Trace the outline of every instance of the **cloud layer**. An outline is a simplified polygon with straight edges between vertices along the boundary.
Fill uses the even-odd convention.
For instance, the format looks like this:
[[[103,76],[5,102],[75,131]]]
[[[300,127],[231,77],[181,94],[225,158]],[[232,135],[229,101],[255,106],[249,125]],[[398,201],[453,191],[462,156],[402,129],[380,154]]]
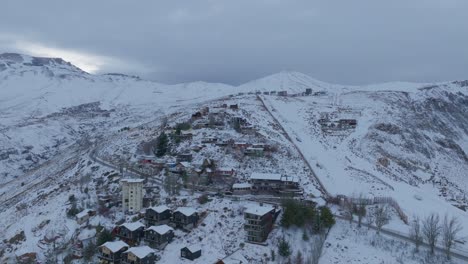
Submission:
[[[210,0],[188,1],[111,1],[34,1],[18,0],[2,3],[2,14],[0,18],[0,51],[16,51],[39,55],[63,57],[87,70],[95,72],[112,72],[119,71],[165,82],[178,82],[200,80],[236,84],[281,70],[297,70],[328,82],[348,84],[362,84],[397,80],[427,82],[468,78],[468,0],[404,0],[382,1],[369,0],[339,1],[320,0],[316,1],[244,0],[234,1]]]

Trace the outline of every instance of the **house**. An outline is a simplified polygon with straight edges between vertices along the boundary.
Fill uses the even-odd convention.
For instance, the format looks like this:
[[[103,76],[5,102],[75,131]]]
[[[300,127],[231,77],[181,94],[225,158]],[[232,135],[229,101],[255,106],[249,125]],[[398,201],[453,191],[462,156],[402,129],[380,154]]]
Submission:
[[[77,223],[81,225],[82,224],[88,221],[90,217],[95,215],[96,213],[96,211],[90,209],[86,209],[82,211],[75,216]]]
[[[200,166],[203,168],[211,168],[215,166],[215,164],[214,160],[209,158],[205,158],[203,161],[202,165]]]
[[[181,257],[184,258],[191,260],[193,260],[199,258],[201,255],[201,247],[197,245],[191,245],[193,246],[188,246],[181,249]]]
[[[191,170],[192,168],[192,166],[190,162],[189,162],[181,161],[183,162],[178,162],[174,170],[172,170],[172,172],[179,173],[187,172]]]
[[[144,224],[140,222],[133,222],[131,223],[125,223],[116,227],[113,231],[114,235],[124,241],[130,245],[134,245],[139,243],[141,239],[144,235]]]
[[[153,249],[147,246],[140,246],[138,247],[132,247],[127,250],[128,251],[123,252],[122,263],[123,264],[154,264],[160,258]]]
[[[235,172],[235,170],[231,168],[221,167],[222,168],[217,168],[215,172],[215,175],[221,177],[229,177],[234,176]]]
[[[287,91],[278,91],[277,94],[279,96],[287,96],[288,92],[287,94]]]
[[[122,255],[129,247],[129,245],[122,241],[115,241],[113,242],[107,242],[100,246],[99,247],[99,252],[98,257],[100,261],[98,262],[101,264],[118,264],[122,263]]]
[[[25,253],[19,256],[16,256],[16,263],[22,264],[23,263],[37,263],[37,253],[35,252],[28,252],[30,253]]]
[[[236,110],[238,110],[239,109],[238,104],[231,104],[233,105],[229,105],[229,109]]]
[[[176,162],[191,162],[192,160],[192,154],[190,153],[182,153],[178,154],[176,158]]]
[[[151,207],[146,209],[145,216],[146,226],[149,227],[149,226],[165,224],[169,223],[170,219],[172,215],[171,211],[168,206],[163,205],[159,205],[161,206]]]
[[[95,227],[90,229],[81,229],[74,243],[72,248],[72,252],[75,257],[79,258],[83,257],[83,251],[88,245],[97,243],[96,242],[96,231]]]
[[[260,147],[249,147],[245,149],[244,154],[247,155],[251,156],[255,156],[259,157],[264,155],[264,148]]]
[[[249,206],[244,212],[244,217],[245,221],[244,228],[247,233],[247,242],[259,243],[264,242],[267,238],[272,229],[275,218],[275,208],[269,205],[265,205],[261,203],[262,204]]]
[[[193,115],[192,113],[191,119],[194,120],[201,118],[202,118],[203,115],[202,114],[200,111],[195,112]]]
[[[267,91],[264,91],[263,94],[265,95],[269,95],[271,93]]]
[[[312,93],[312,89],[310,88],[306,88],[305,95],[311,95]]]
[[[339,125],[338,126],[343,129],[356,128],[357,124],[357,123],[356,119],[341,119],[338,121]]]
[[[183,140],[192,140],[193,136],[193,133],[190,131],[181,131],[181,132],[179,136],[180,139]]]
[[[124,212],[129,212],[131,213],[138,212],[142,209],[143,203],[143,185],[144,179],[121,179],[122,193],[122,208]]]
[[[241,194],[246,194],[250,193],[252,188],[252,184],[248,183],[236,183],[232,185],[233,193],[234,194],[238,195]]]
[[[216,143],[218,140],[218,138],[214,137],[206,137],[202,139],[201,142],[203,144],[207,144]]]
[[[214,264],[246,264],[250,262],[242,255],[240,251],[237,251],[232,254],[229,255],[222,259],[220,259]]]
[[[198,152],[205,147],[202,145],[194,145],[190,147],[191,150],[197,152]]]
[[[160,249],[164,249],[164,248],[167,244],[171,242],[174,237],[174,230],[173,228],[169,226],[164,224],[165,225],[151,226],[145,230],[145,241],[152,247],[154,247]]]
[[[179,207],[178,209],[174,211],[173,215],[173,219],[172,221],[175,225],[176,227],[188,230],[193,229],[196,225],[199,219],[199,216],[196,210],[192,208],[188,207]]]
[[[193,122],[192,127],[195,129],[208,128],[210,123],[205,120],[197,120]]]
[[[255,172],[251,174],[249,182],[252,184],[252,189],[255,191],[282,192],[290,190],[299,190],[299,184],[297,178],[290,176],[283,175],[276,173],[259,173]]]

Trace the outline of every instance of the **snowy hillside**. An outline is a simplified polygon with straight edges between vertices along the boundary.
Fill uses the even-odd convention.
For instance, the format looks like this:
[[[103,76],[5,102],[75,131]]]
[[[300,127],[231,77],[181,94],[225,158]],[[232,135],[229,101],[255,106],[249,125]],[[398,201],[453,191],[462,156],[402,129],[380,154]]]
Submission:
[[[119,74],[92,75],[61,59],[43,58],[8,53],[0,55],[0,196],[1,206],[0,237],[8,238],[0,243],[0,261],[7,241],[14,241],[18,234],[22,234],[22,240],[7,247],[14,254],[41,250],[44,238],[59,232],[62,240],[71,240],[81,228],[73,219],[66,218],[69,197],[72,193],[81,200],[82,207],[95,205],[102,191],[116,195],[119,191],[117,165],[135,162],[143,144],[154,140],[164,126],[174,126],[191,119],[192,115],[204,107],[217,110],[224,104],[226,119],[245,119],[254,132],[244,134],[231,128],[228,121],[215,128],[199,128],[190,141],[181,142],[174,151],[181,152],[197,147],[207,137],[227,138],[237,142],[267,143],[275,147],[266,157],[251,159],[236,150],[209,145],[195,152],[194,163],[202,163],[207,158],[213,158],[223,167],[235,168],[237,173],[232,182],[245,182],[253,171],[290,174],[297,177],[306,198],[319,199],[337,195],[375,197],[389,197],[399,204],[404,215],[423,217],[432,212],[457,216],[464,224],[463,236],[468,238],[468,188],[468,81],[432,84],[390,83],[358,87],[324,83],[302,73],[285,71],[237,86],[215,83],[197,82],[168,85]],[[187,192],[176,198],[209,213],[204,226],[188,234],[177,231],[176,243],[193,243],[206,237],[204,261],[212,261],[234,252],[241,254],[253,263],[262,263],[271,248],[249,245],[239,252],[238,244],[244,241],[243,221],[240,207],[251,202],[217,199],[206,205],[198,205],[194,195]],[[324,261],[339,263],[347,261],[346,250],[352,251],[352,263],[378,263],[403,252],[404,245],[398,242],[400,249],[382,254],[374,247],[371,258],[361,256],[358,252],[376,242],[372,236],[341,226],[331,231]],[[287,235],[292,244],[300,234],[275,228],[267,244],[276,246],[280,237]],[[109,227],[125,216],[116,211],[111,217],[97,216],[91,224]],[[395,212],[387,228],[407,235],[409,228]],[[172,243],[161,257],[166,261],[171,261],[181,245]],[[82,190],[83,175],[88,176],[89,193]],[[163,173],[155,176],[154,182],[162,181]],[[378,238],[379,247],[385,248],[385,241]],[[97,158],[114,164],[106,167]],[[356,243],[356,237],[365,237],[365,242]],[[458,249],[468,250],[468,241]],[[278,96],[279,91],[287,91],[287,96]],[[220,226],[218,231],[211,231],[214,225]],[[224,233],[230,233],[227,237],[217,238]],[[233,104],[240,109],[230,109]]]

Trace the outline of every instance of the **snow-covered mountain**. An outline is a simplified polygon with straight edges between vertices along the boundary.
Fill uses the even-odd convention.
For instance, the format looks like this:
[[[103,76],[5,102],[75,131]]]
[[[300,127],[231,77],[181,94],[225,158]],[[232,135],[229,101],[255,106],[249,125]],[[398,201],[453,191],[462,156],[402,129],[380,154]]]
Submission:
[[[256,95],[258,91],[264,103],[296,144],[330,194],[386,196],[395,197],[407,215],[417,212],[421,214],[445,210],[466,218],[466,213],[456,208],[467,209],[468,157],[468,80],[433,84],[405,83],[401,82],[359,86],[328,84],[301,73],[286,71],[268,76],[237,86],[216,83],[196,82],[170,85],[144,80],[137,77],[118,74],[92,75],[61,59],[33,57],[19,54],[0,54],[0,199],[12,199],[11,184],[32,179],[37,168],[48,168],[50,160],[59,160],[83,147],[80,142],[105,138],[113,138],[118,131],[125,127],[137,128],[163,118],[185,118],[202,106],[221,98],[243,105],[254,124],[267,135],[271,131],[273,121],[265,118],[265,112]],[[334,122],[341,119],[356,119],[356,129],[323,129],[321,121]],[[119,135],[119,145],[110,147],[108,153],[122,151],[121,145],[134,144],[137,139]],[[288,91],[289,97],[262,94],[271,91]],[[313,89],[313,96],[302,96],[307,88]],[[70,165],[74,172],[79,169]]]

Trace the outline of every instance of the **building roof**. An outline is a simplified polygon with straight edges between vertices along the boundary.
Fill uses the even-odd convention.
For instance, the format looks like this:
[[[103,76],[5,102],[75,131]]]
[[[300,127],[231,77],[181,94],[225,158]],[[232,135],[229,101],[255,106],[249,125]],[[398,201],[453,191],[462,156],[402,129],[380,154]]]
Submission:
[[[92,211],[91,209],[84,209],[84,210],[77,214],[76,215],[77,218],[82,218],[88,215],[89,212],[93,212]]]
[[[110,251],[114,253],[119,251],[120,250],[125,247],[130,247],[125,242],[121,241],[115,241],[111,242],[107,242],[100,246],[101,247],[105,247],[109,249]]]
[[[242,188],[250,188],[253,186],[249,183],[236,183],[234,184],[233,185],[233,189]]]
[[[144,258],[149,255],[155,253],[155,251],[151,248],[148,246],[140,246],[138,247],[132,247],[130,248],[126,251],[123,253],[131,253],[141,259]]]
[[[183,167],[190,168],[191,167],[191,163],[189,162],[179,162],[179,165],[180,163]]]
[[[134,222],[130,223],[125,223],[119,226],[124,227],[131,231],[134,231],[142,227],[145,227],[143,226],[145,225],[140,222]]]
[[[174,212],[179,212],[185,215],[186,216],[190,216],[197,212],[196,210],[190,207],[180,207]]]
[[[226,257],[221,260],[223,264],[246,264],[250,262],[238,251],[231,255]]]
[[[281,177],[281,181],[294,182],[298,182],[298,178],[297,178],[293,176],[289,176],[285,175]]]
[[[217,171],[227,171],[231,172],[235,170],[233,168],[225,167],[220,167],[222,168],[218,168]]]
[[[186,246],[187,249],[192,253],[194,253],[198,251],[201,251],[201,249],[200,245],[194,244],[195,245]]]
[[[255,205],[251,205],[246,208],[245,213],[261,216],[265,215],[266,214],[274,209],[271,205],[261,205],[257,204]]]
[[[161,213],[167,210],[170,210],[170,208],[165,205],[161,205],[159,206],[147,208],[150,209],[156,212],[157,213]]]
[[[163,235],[170,231],[171,231],[175,230],[173,228],[169,226],[164,224],[165,225],[153,226],[150,227],[146,230],[150,230],[154,231],[159,234]]]
[[[144,179],[122,179],[121,182],[135,183],[139,183],[144,181]]]
[[[263,180],[281,180],[281,174],[275,173],[261,173],[255,172],[251,174],[250,179]]]

